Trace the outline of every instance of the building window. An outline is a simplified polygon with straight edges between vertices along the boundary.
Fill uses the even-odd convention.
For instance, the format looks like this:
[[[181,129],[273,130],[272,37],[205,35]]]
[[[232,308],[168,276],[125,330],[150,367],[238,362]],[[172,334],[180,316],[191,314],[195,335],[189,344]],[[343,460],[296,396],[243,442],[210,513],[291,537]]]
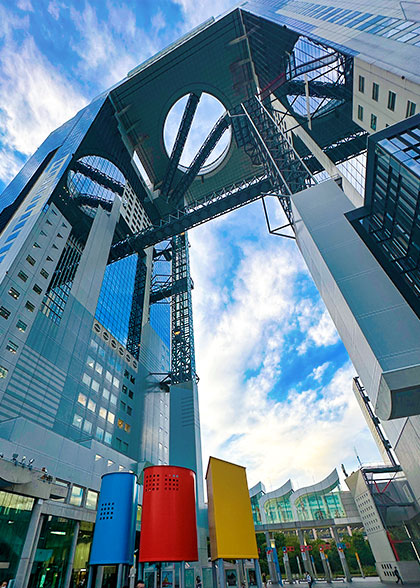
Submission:
[[[96,372],[101,375],[102,375],[103,371],[103,367],[100,363],[96,362],[95,367]]]
[[[108,432],[105,432],[104,440],[106,444],[111,444],[112,440],[112,434]]]
[[[132,408],[131,406],[127,406],[127,413],[128,415],[132,415]]]
[[[9,339],[7,346],[6,344],[6,349],[10,352],[14,354],[16,353],[18,349],[18,345],[13,342],[10,340]]]
[[[83,431],[87,433],[88,434],[90,434],[92,430],[92,423],[86,419],[85,420],[83,426]]]
[[[104,458],[100,455],[98,454],[97,454],[95,456],[95,461],[99,461],[100,460]]]
[[[28,255],[26,258],[26,260],[30,265],[34,266],[36,262],[34,258],[32,256]]]
[[[379,97],[379,85],[375,83],[373,83],[372,88],[372,99],[376,101],[378,101]]]
[[[95,361],[94,363],[94,361],[92,357],[88,356],[87,360],[87,364],[89,367],[93,369]]]
[[[407,101],[406,118],[414,115],[416,111],[416,103],[413,102],[409,100]]]
[[[128,424],[126,422],[124,428],[125,432],[130,433],[131,429],[131,426]]]
[[[8,373],[8,369],[0,365],[0,379],[6,378],[6,377]]]
[[[127,391],[127,386],[123,385],[122,388],[123,393],[125,393],[126,395]]]
[[[28,278],[28,277],[23,271],[19,271],[19,274],[18,272],[17,277],[21,279],[24,282],[26,282]]]
[[[25,305],[25,308],[31,312],[33,312],[35,309],[35,305],[33,304],[29,301],[27,301]]]
[[[18,320],[16,324],[17,329],[21,331],[21,332],[25,332],[27,327],[27,324],[21,320]]]
[[[87,490],[86,502],[85,506],[87,509],[96,510],[97,506],[98,497],[98,493],[92,490]]]
[[[358,105],[358,119],[362,121],[363,121],[363,107],[360,105]]]
[[[118,428],[123,429],[124,425],[124,421],[123,423],[122,419],[118,419],[118,420],[117,424]]]
[[[106,388],[104,388],[102,394],[103,398],[107,400],[109,400],[110,395],[110,391]]]
[[[42,288],[39,287],[39,285],[35,284],[33,287],[34,292],[38,294],[39,296],[42,292]]]
[[[14,298],[14,299],[18,299],[20,295],[20,291],[19,293],[15,288],[11,287],[8,292],[8,294]]]
[[[82,505],[83,495],[83,488],[79,487],[80,486],[73,485],[72,487],[70,499],[69,501],[71,505],[80,507]]]
[[[5,308],[6,307],[1,306],[0,309],[0,316],[6,319],[7,320],[10,315],[10,311]]]
[[[86,406],[87,398],[83,393],[79,393],[78,398],[78,403],[83,404],[81,405]]]
[[[98,382],[93,379],[92,380],[91,387],[93,391],[98,393],[99,391],[99,387],[100,387]]]
[[[96,437],[99,441],[103,441],[104,435],[104,429],[100,427],[97,427],[96,430]]]
[[[105,376],[107,381],[108,380],[111,384],[112,380],[112,374],[108,371],[107,370]]]
[[[365,85],[365,80],[364,76],[359,75],[359,91],[362,93],[364,93]]]
[[[36,241],[33,245],[33,248],[40,248],[40,246]]]
[[[387,107],[392,111],[396,110],[395,109],[396,97],[396,93],[391,91],[389,91],[388,94],[388,103]]]
[[[81,429],[82,425],[83,418],[80,415],[76,414],[75,413],[73,420],[73,426],[77,427],[77,428]]]
[[[114,375],[113,380],[113,384],[115,387],[119,387],[120,383],[120,380],[116,377]]]
[[[104,407],[100,407],[99,412],[99,416],[105,420],[106,420],[107,412],[107,411]]]
[[[85,385],[90,386],[91,381],[91,377],[86,373],[84,373],[82,379],[82,381]]]
[[[377,119],[376,115],[372,114],[371,113],[371,118],[370,127],[374,130],[376,130],[377,126]]]
[[[109,411],[107,417],[107,419],[109,423],[114,424],[115,420],[115,414],[113,414],[113,413]]]
[[[87,407],[90,411],[95,412],[96,408],[96,403],[91,399],[89,399]]]
[[[110,399],[111,404],[115,405],[116,407],[117,403],[117,396],[113,394],[111,394]]]
[[[120,401],[120,406],[121,410],[126,411],[126,403],[122,401]]]
[[[46,279],[49,277],[49,274],[43,267],[40,272],[40,275]]]
[[[130,399],[133,399],[133,391],[131,390],[129,390],[128,395]]]

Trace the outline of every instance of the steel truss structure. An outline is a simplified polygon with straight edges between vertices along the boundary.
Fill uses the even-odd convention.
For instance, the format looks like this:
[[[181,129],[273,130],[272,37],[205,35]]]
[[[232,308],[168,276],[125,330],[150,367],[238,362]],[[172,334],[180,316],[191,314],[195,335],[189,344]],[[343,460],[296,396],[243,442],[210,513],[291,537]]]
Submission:
[[[162,250],[154,250],[154,258],[172,262],[172,276],[154,276],[150,292],[151,305],[171,298],[172,324],[171,375],[173,383],[179,383],[195,377],[194,346],[192,337],[191,282],[189,275],[188,244],[185,231],[261,198],[269,232],[293,239],[293,221],[290,196],[317,183],[313,173],[319,171],[319,164],[314,157],[292,133],[293,127],[283,124],[285,116],[293,116],[295,123],[312,131],[334,163],[360,152],[365,133],[347,115],[344,129],[340,128],[338,133],[319,131],[329,122],[333,109],[351,110],[352,59],[336,50],[289,31],[280,33],[278,45],[273,49],[277,57],[272,69],[275,78],[267,79],[260,64],[262,47],[269,39],[262,29],[254,26],[254,17],[247,15],[242,25],[247,33],[250,53],[254,62],[260,88],[256,94],[234,106],[220,117],[198,150],[190,166],[179,176],[180,160],[203,92],[199,90],[190,91],[162,181],[155,184],[162,204],[157,213],[149,214],[151,223],[140,232],[121,238],[122,227],[116,231],[108,262],[112,263],[129,255],[138,254],[135,290],[129,328],[128,349],[138,358],[146,275],[143,250],[169,239],[172,243]],[[204,195],[192,196],[190,189],[218,142],[230,126],[237,148],[248,157],[254,174]],[[125,185],[81,159],[89,146],[77,156],[70,169],[100,187],[122,197]],[[109,211],[113,201],[96,189],[96,195],[75,192],[71,194],[72,204],[86,210],[100,206]],[[273,196],[279,200],[287,220],[282,226],[271,228],[265,201],[265,196]],[[297,100],[304,97],[318,100],[316,107],[302,116],[294,110]],[[137,195],[139,186],[125,174]],[[147,210],[147,200],[140,190],[139,197]],[[110,145],[115,151],[116,145],[114,138]],[[63,206],[68,206],[62,195]],[[298,39],[302,45],[297,48]]]
[[[178,384],[196,379],[196,374],[194,344],[191,291],[192,287],[190,272],[188,245],[188,239],[186,233],[172,237],[172,284],[174,288],[171,301],[171,384]],[[181,284],[181,288],[178,290],[177,284]]]

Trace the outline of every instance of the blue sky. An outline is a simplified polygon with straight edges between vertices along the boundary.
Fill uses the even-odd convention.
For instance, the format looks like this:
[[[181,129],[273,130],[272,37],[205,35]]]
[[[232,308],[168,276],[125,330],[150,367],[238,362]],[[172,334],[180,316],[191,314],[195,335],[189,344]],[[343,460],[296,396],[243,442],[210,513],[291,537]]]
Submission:
[[[363,462],[378,460],[378,454],[350,388],[355,373],[294,242],[267,234],[261,203],[257,202],[190,232],[192,270],[194,281],[194,314],[203,444],[204,467],[209,454],[247,466],[250,485],[262,480],[270,490],[291,476],[298,485],[320,480],[343,461],[349,470],[356,467],[355,446]],[[54,128],[66,121],[98,94],[125,76],[128,71],[210,16],[220,14],[234,4],[228,0],[154,0],[122,1],[0,0],[0,192],[13,177],[27,158]],[[274,208],[272,212],[281,218],[281,210]]]

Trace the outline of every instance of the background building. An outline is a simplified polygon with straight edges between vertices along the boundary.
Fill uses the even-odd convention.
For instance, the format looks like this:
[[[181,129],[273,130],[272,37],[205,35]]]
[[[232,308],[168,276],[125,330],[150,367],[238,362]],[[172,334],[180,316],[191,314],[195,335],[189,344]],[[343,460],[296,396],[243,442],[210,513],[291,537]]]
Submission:
[[[420,325],[418,319],[418,124],[420,36],[417,3],[371,2],[354,10],[342,1],[253,0],[221,17],[208,21],[137,68],[49,136],[2,194],[0,217],[0,411],[2,530],[7,558],[0,567],[0,578],[16,577],[16,588],[36,585],[45,573],[59,587],[67,588],[72,576],[72,560],[77,563],[76,575],[84,573],[101,474],[116,468],[140,473],[147,462],[188,466],[197,472],[201,563],[207,561],[199,418],[195,366],[187,230],[267,194],[276,195],[284,213],[284,226],[273,232],[294,237],[377,413],[390,424],[384,425],[418,503],[420,497],[419,446]],[[179,163],[198,103],[208,93],[226,109],[187,168]],[[172,150],[167,150],[162,139],[167,114],[181,98],[186,102]],[[223,136],[230,139],[214,161],[210,159]],[[9,526],[15,524],[20,540],[12,547]],[[366,175],[366,140],[374,131],[382,132],[370,142]]]

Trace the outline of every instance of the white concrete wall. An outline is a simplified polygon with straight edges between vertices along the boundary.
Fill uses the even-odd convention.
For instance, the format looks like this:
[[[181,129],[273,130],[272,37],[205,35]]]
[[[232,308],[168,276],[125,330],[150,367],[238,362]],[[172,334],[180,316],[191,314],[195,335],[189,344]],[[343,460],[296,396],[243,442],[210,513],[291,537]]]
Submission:
[[[292,196],[292,202],[297,242],[314,280],[356,369],[379,417],[385,419],[420,414],[420,321],[344,215],[355,208],[334,181],[328,181]]]
[[[377,124],[376,131],[379,131],[406,118],[407,102],[409,100],[416,104],[416,113],[420,112],[420,85],[409,80],[403,75],[396,75],[360,58],[356,57],[354,61],[353,100],[353,119],[357,124],[370,133],[376,132],[371,128],[371,114],[375,114],[377,118]],[[395,111],[388,109],[388,94],[390,90],[396,94]],[[372,99],[372,87],[374,82],[379,85],[379,93],[378,102]],[[364,92],[359,91],[359,75],[364,76]],[[358,105],[363,106],[363,121],[358,118]]]

